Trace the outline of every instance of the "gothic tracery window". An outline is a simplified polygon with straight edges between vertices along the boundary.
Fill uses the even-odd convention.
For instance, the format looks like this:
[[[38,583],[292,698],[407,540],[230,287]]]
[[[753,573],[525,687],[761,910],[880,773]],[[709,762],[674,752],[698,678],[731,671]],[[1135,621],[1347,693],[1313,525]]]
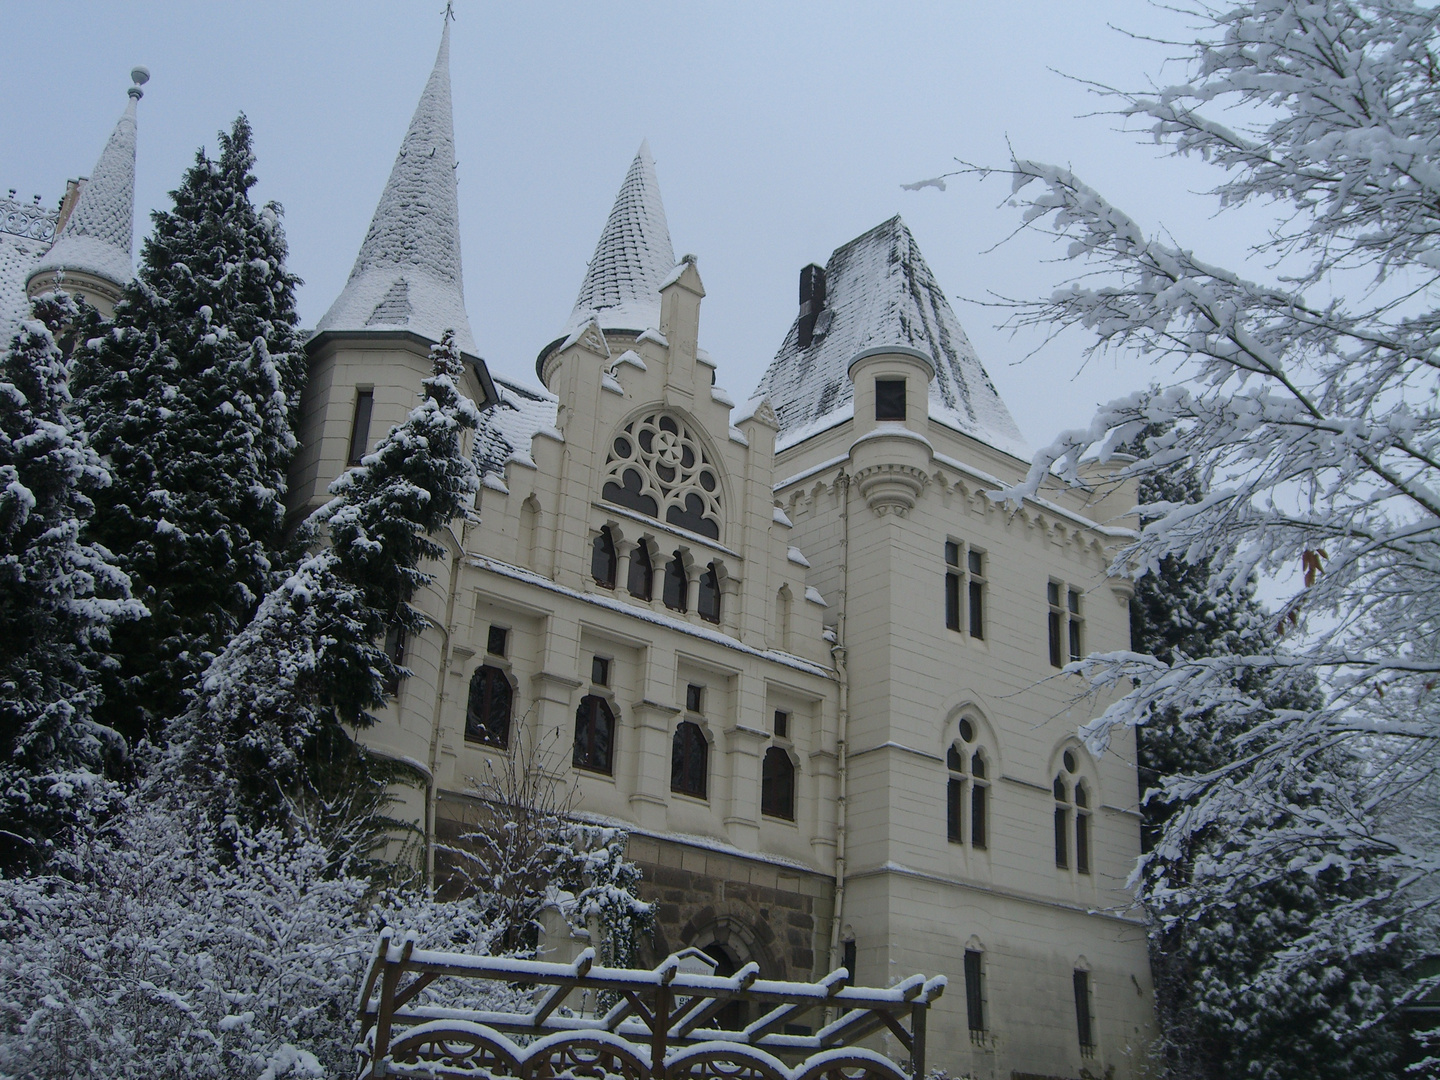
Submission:
[[[721,521],[718,471],[707,458],[699,440],[685,423],[669,413],[653,413],[630,422],[613,438],[607,462],[602,496],[608,501],[718,541]]]

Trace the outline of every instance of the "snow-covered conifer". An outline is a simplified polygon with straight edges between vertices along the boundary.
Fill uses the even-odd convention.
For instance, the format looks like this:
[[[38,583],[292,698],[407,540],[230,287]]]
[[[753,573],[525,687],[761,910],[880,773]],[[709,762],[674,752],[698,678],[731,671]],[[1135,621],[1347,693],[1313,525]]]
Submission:
[[[179,722],[176,735],[192,776],[227,793],[226,806],[269,821],[291,819],[314,796],[323,816],[345,819],[347,812],[323,809],[354,798],[329,786],[328,774],[343,769],[349,785],[371,790],[384,779],[366,765],[366,756],[346,731],[374,723],[373,710],[384,703],[395,680],[405,675],[382,646],[387,630],[398,625],[418,634],[425,622],[409,601],[430,576],[420,563],[445,551],[431,536],[471,505],[478,483],[472,461],[462,452],[464,431],[479,422],[476,406],[458,387],[462,359],[449,331],[432,350],[433,374],[423,381],[424,400],[361,463],[331,484],[332,499],[314,515],[314,522],[328,531],[329,545],[312,555],[264,599],[254,618],[227,646],[207,671],[196,703]],[[333,841],[340,822],[318,823]]]
[[[1163,503],[1115,568],[1136,577],[1157,572],[1168,556],[1205,568],[1205,592],[1219,604],[1235,603],[1258,573],[1288,590],[1272,627],[1287,649],[1256,639],[1232,651],[1163,659],[1132,652],[1089,657],[1077,669],[1119,698],[1085,733],[1098,751],[1115,725],[1141,725],[1171,713],[1235,732],[1233,760],[1167,792],[1185,806],[1166,826],[1177,851],[1220,828],[1238,843],[1206,855],[1219,870],[1205,879],[1209,911],[1254,910],[1255,874],[1283,873],[1275,885],[1297,891],[1329,881],[1334,890],[1278,952],[1268,978],[1301,987],[1314,973],[1359,971],[1326,963],[1337,948],[1369,959],[1397,944],[1396,929],[1433,941],[1440,858],[1432,830],[1407,829],[1405,817],[1436,812],[1414,800],[1440,759],[1440,412],[1435,409],[1440,273],[1440,100],[1434,92],[1440,11],[1405,0],[1269,0],[1195,13],[1207,25],[1186,52],[1187,80],[1147,94],[1117,94],[1120,114],[1143,121],[1157,141],[1226,170],[1215,191],[1222,207],[1277,207],[1273,229],[1257,241],[1254,277],[1215,265],[1190,249],[1153,235],[1064,168],[1016,158],[1007,170],[1028,223],[1052,228],[1068,257],[1086,264],[1084,276],[1020,312],[1019,324],[1085,328],[1096,335],[1095,349],[1116,348],[1182,368],[1192,381],[1135,393],[1103,408],[1088,428],[1066,433],[1036,457],[1027,480],[1006,494],[1013,501],[1035,492],[1053,469],[1078,484],[1080,458],[1098,443],[1101,460],[1154,424],[1139,461],[1116,465],[1116,477],[1141,477],[1188,464],[1207,492],[1198,503]],[[1343,984],[1331,999],[1333,1028],[1382,1022],[1395,1001],[1361,973],[1348,1000]],[[1248,686],[1254,676],[1315,680],[1315,699],[1271,712]]]
[[[144,615],[141,606],[130,599],[129,582],[105,549],[80,541],[81,526],[92,510],[90,495],[110,482],[105,466],[88,446],[79,424],[68,415],[70,364],[57,345],[53,334],[76,317],[75,307],[64,293],[38,297],[0,366],[0,867],[35,866],[48,857],[47,842],[112,796],[105,779],[107,759],[123,754],[123,740],[92,715],[98,699],[96,680],[105,658],[112,623]]]
[[[248,195],[255,182],[250,125],[242,114],[228,134],[221,132],[218,161],[201,150],[143,245],[139,274],[127,287],[110,324],[90,322],[76,359],[77,403],[97,449],[110,464],[115,483],[99,495],[87,536],[115,551],[153,617],[117,642],[119,669],[107,682],[106,716],[129,738],[155,737],[180,710],[212,658],[249,619],[279,573],[287,470],[296,443],[291,429],[305,370],[293,299],[298,279],[285,268],[286,246],[278,205],[255,206]]]

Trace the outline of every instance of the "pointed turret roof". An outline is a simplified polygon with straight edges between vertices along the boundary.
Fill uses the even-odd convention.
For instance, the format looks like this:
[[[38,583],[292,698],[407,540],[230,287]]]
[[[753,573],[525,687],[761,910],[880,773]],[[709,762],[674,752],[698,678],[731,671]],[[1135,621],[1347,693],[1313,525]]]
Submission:
[[[839,423],[849,415],[854,388],[847,375],[850,363],[861,351],[893,345],[919,350],[932,359],[936,374],[930,386],[930,417],[1005,452],[1028,458],[1025,442],[905,224],[898,215],[835,250],[826,265],[825,306],[816,322],[810,346],[800,347],[798,317],[757,388],[756,397],[768,397],[781,424],[780,448]]]
[[[139,85],[148,79],[148,72],[139,67],[131,74],[136,83],[128,89],[129,101],[53,245],[30,272],[30,278],[45,272],[72,271],[87,273],[121,287],[134,277],[132,254],[138,100],[144,95]]]
[[[475,344],[464,305],[449,65],[449,19],[447,15],[435,64],[413,116],[345,288],[318,325],[317,331],[409,330],[437,342],[446,328],[454,328],[457,342],[464,351],[475,354]]]
[[[675,258],[648,142],[643,140],[618,194],[587,271],[573,311],[564,329],[566,336],[595,318],[605,330],[641,330],[659,327],[660,307],[659,287],[675,267]]]

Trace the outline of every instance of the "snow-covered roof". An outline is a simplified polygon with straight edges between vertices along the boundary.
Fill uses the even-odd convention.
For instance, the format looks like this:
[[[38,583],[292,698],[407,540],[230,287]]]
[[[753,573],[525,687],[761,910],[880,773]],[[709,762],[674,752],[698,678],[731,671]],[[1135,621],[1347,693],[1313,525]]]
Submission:
[[[506,465],[511,459],[534,465],[530,455],[532,437],[537,431],[554,427],[557,418],[558,398],[544,390],[532,389],[495,377],[494,382],[498,398],[494,406],[482,412],[476,434],[473,454],[476,466],[482,476],[495,475],[503,478]]]
[[[0,199],[0,349],[6,348],[18,327],[19,321],[28,314],[26,282],[37,262],[53,241],[59,214],[9,197]]]
[[[350,276],[339,297],[317,325],[317,332],[403,329],[437,342],[446,328],[454,329],[460,349],[473,355],[477,351],[464,304],[449,64],[449,21],[447,17],[434,67],[411,121]]]
[[[886,345],[919,350],[932,359],[936,373],[930,387],[930,415],[934,419],[1001,450],[1025,458],[1030,457],[1022,435],[986,373],[943,292],[905,224],[898,215],[835,250],[826,266],[826,305],[816,322],[814,338],[807,348],[800,347],[798,317],[755,392],[768,397],[782,426],[776,449],[795,444],[800,431],[810,436],[849,417],[853,388],[846,371],[860,352]]]
[[[574,309],[561,336],[566,336],[595,318],[604,330],[641,330],[660,327],[660,287],[675,268],[676,262],[648,142],[643,141],[623,182],[586,273]]]
[[[132,254],[136,147],[137,132],[136,113],[141,90],[133,85],[128,92],[130,98],[89,178],[80,189],[77,200],[55,243],[31,270],[31,275],[49,271],[81,271],[123,287],[134,276]]]

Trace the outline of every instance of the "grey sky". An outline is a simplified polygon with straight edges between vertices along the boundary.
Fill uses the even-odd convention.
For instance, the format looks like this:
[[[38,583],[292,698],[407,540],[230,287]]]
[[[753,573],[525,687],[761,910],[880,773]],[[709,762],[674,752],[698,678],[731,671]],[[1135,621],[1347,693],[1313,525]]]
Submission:
[[[996,330],[1001,314],[958,298],[1044,295],[1064,276],[1047,245],[1025,237],[984,254],[1019,224],[1000,181],[951,180],[948,191],[902,192],[900,185],[953,169],[953,158],[1003,164],[1007,138],[1019,155],[1067,164],[1150,228],[1162,223],[1213,260],[1235,260],[1244,236],[1209,219],[1212,203],[1185,195],[1214,181],[1195,165],[1159,159],[1155,148],[1092,113],[1101,104],[1057,71],[1129,87],[1140,86],[1171,50],[1127,37],[1109,25],[1154,35],[1185,37],[1182,18],[1139,1],[873,4],[489,4],[457,0],[452,62],[467,304],[479,349],[497,373],[533,384],[533,359],[566,319],[613,198],[641,138],[650,139],[677,254],[694,251],[707,289],[701,340],[720,364],[719,380],[738,400],[748,396],[794,317],[798,269],[896,212],[903,214],[1027,439],[1040,446],[1061,428],[1086,423],[1095,403],[1155,377],[1133,360],[1105,358],[1076,378],[1081,338],[1063,340],[1017,366],[1039,340]],[[88,172],[126,101],[129,69],[143,62],[153,73],[140,107],[137,242],[200,146],[244,109],[256,130],[260,197],[283,202],[304,323],[313,325],[342,288],[435,54],[441,1],[242,4],[12,3],[6,7],[5,109],[0,115],[0,186],[53,203],[68,177]]]

